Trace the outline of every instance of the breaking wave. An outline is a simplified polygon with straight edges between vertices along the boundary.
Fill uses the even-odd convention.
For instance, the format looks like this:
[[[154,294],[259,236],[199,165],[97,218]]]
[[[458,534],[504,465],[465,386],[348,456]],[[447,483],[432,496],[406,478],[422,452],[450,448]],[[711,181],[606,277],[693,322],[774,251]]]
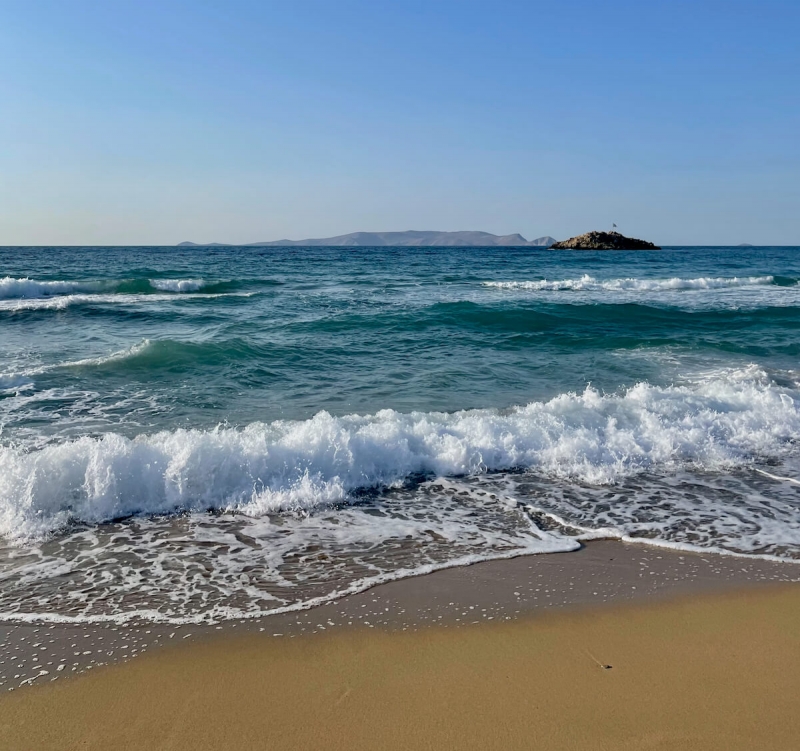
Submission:
[[[708,373],[684,385],[664,387],[641,383],[619,394],[605,395],[591,388],[504,411],[475,410],[452,413],[400,413],[386,409],[373,415],[336,417],[322,411],[309,420],[251,424],[243,428],[187,429],[160,432],[131,439],[112,433],[26,451],[13,446],[0,447],[0,534],[13,541],[43,537],[74,522],[97,523],[129,516],[208,510],[233,510],[254,516],[270,512],[302,512],[348,501],[353,494],[366,489],[396,487],[413,478],[466,476],[516,469],[597,485],[613,485],[641,472],[670,472],[686,466],[717,471],[789,455],[800,432],[800,393],[795,382],[773,381],[765,371],[752,367]]]
[[[518,281],[483,281],[484,286],[502,289],[538,291],[640,291],[651,292],[679,290],[704,290],[769,285],[776,284],[776,279],[772,276],[729,277],[701,277],[689,279],[678,278],[660,279],[623,278],[604,280],[600,280],[586,274],[577,279]]]
[[[39,281],[26,278],[7,277],[0,279],[0,299],[4,300],[11,299],[25,299],[42,298],[80,293],[88,294],[101,292],[110,288],[108,283],[97,281],[82,282],[78,281]]]
[[[199,279],[165,278],[167,279],[147,278],[116,280],[85,280],[73,281],[63,280],[41,281],[25,277],[17,278],[7,276],[0,279],[0,300],[31,300],[76,295],[151,294],[160,292],[178,294],[202,292],[223,292],[237,288],[236,282],[226,281],[210,281]]]
[[[201,279],[151,279],[149,281],[153,288],[163,291],[179,293],[199,291],[205,287],[207,283]]]

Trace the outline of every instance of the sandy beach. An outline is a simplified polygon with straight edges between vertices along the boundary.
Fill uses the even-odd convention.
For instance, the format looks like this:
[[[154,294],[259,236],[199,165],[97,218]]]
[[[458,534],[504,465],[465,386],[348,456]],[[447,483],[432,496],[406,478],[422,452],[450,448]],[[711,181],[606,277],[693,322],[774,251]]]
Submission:
[[[11,691],[0,700],[0,747],[11,749],[415,748],[711,749],[794,748],[800,740],[800,723],[795,710],[800,680],[800,587],[788,581],[798,573],[793,565],[711,556],[689,556],[615,543],[596,543],[583,553],[499,561],[388,584],[327,607],[232,628],[200,630],[188,641],[78,676]],[[535,605],[532,598],[544,594],[560,594],[555,604]],[[572,578],[572,598],[562,596]],[[616,582],[617,596],[608,594],[611,581]],[[523,579],[531,586],[523,596]]]
[[[800,218],[798,203],[800,2],[675,3],[587,2],[99,2],[0,2],[0,134],[0,514],[0,751],[800,751]]]

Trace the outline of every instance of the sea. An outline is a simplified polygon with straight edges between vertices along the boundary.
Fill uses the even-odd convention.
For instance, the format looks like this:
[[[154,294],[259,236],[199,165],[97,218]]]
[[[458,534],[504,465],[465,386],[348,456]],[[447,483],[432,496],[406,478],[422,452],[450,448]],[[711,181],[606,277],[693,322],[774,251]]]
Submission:
[[[529,554],[575,551],[587,540],[609,538],[682,550],[800,561],[800,247],[674,247],[656,251],[551,251],[541,248],[339,247],[0,247],[0,619],[10,621],[217,623],[313,606],[382,582],[478,561]]]

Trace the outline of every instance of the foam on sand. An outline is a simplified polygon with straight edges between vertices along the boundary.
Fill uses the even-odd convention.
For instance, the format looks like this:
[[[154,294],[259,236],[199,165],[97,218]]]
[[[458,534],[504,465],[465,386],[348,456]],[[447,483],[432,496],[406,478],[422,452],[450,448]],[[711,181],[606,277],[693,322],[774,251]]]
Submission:
[[[381,413],[338,417],[322,412],[310,419],[201,430],[174,430],[128,438],[113,433],[25,449],[7,444],[0,449],[0,618],[16,621],[108,621],[211,622],[304,608],[387,581],[488,559],[576,549],[580,541],[607,537],[674,548],[794,560],[800,559],[800,528],[792,464],[800,421],[800,392],[786,372],[776,379],[756,367],[700,372],[682,385],[660,387],[645,383],[612,395],[590,389],[506,410],[475,410],[452,413]]]
[[[167,736],[174,751],[202,751],[221,747],[318,748],[322,737],[329,751],[375,748],[397,751],[416,748],[450,748],[494,750],[545,748],[584,751],[651,748],[726,751],[794,748],[800,732],[796,701],[800,653],[796,632],[800,597],[795,587],[672,600],[643,606],[607,607],[589,616],[568,612],[459,629],[425,627],[399,636],[378,628],[341,629],[344,607],[302,619],[326,629],[326,639],[278,638],[268,622],[264,633],[205,640],[129,662],[113,670],[94,670],[79,680],[37,690],[18,690],[4,697],[4,711],[15,721],[0,724],[0,744],[7,748],[63,749],[158,748]],[[419,587],[416,601],[435,613],[442,599],[458,599],[461,593],[436,599],[430,587]],[[364,603],[370,625],[385,620],[373,607],[374,597]],[[107,645],[120,643],[111,631],[96,659],[107,660]],[[478,608],[465,607],[464,621],[482,620]],[[327,616],[337,621],[334,635],[323,622]],[[394,610],[395,602],[389,597],[381,601]],[[416,626],[412,615],[401,617]]]

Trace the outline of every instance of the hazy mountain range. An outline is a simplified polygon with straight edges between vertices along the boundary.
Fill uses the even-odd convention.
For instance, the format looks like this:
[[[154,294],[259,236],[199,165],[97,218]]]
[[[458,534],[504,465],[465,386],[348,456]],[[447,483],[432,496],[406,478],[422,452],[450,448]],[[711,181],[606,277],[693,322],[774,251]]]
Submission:
[[[290,246],[452,246],[525,246],[548,247],[557,241],[553,237],[545,236],[529,241],[519,234],[498,236],[487,232],[473,231],[444,232],[436,231],[404,231],[402,232],[358,232],[327,238],[306,239],[295,241],[286,239],[271,241],[248,243],[246,247]],[[204,243],[182,242],[178,246],[201,246],[206,247],[231,245],[227,243]]]

